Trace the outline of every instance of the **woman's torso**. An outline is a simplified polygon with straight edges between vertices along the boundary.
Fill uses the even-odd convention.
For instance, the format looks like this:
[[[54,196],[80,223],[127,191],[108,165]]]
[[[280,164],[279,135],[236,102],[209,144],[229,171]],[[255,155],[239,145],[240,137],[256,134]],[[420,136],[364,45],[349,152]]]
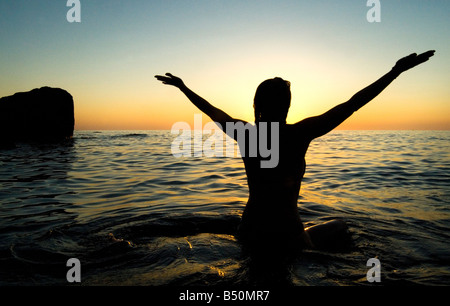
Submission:
[[[305,172],[305,156],[309,143],[292,125],[281,125],[279,130],[278,163],[275,168],[261,168],[261,157],[250,157],[244,156],[243,159],[247,176],[249,189],[249,199],[243,214],[240,229],[241,233],[252,235],[281,234],[294,234],[303,231],[303,226],[298,213],[297,203],[302,179]],[[278,148],[271,148],[272,153]]]

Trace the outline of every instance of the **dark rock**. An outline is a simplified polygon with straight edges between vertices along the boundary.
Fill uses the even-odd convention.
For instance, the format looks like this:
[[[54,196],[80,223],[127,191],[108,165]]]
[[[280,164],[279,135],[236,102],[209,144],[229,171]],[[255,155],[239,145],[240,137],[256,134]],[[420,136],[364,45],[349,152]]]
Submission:
[[[69,139],[73,136],[74,126],[74,105],[72,96],[66,91],[58,88],[43,87],[26,92],[22,92],[6,97],[0,98],[0,147],[7,147],[12,145],[16,142],[57,142],[62,140]]]

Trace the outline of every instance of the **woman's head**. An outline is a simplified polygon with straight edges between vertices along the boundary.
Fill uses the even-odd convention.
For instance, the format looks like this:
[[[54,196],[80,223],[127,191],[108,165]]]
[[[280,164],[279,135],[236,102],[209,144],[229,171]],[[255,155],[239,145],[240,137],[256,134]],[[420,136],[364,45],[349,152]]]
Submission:
[[[290,82],[278,77],[266,80],[259,85],[256,91],[254,100],[255,122],[285,122],[290,105],[291,97],[290,86]]]

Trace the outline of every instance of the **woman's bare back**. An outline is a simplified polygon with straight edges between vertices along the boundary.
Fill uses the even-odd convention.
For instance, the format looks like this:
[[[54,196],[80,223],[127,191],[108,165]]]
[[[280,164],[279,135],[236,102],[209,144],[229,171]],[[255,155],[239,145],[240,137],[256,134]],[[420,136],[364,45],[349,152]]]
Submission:
[[[279,129],[279,160],[277,166],[273,168],[261,168],[260,163],[261,157],[243,157],[248,182],[249,192],[249,199],[243,214],[240,230],[241,234],[253,236],[258,235],[265,235],[270,232],[279,235],[298,234],[303,231],[303,226],[298,211],[297,203],[302,179],[305,172],[305,156],[309,143],[306,138],[299,135],[295,125],[290,125],[282,124]]]

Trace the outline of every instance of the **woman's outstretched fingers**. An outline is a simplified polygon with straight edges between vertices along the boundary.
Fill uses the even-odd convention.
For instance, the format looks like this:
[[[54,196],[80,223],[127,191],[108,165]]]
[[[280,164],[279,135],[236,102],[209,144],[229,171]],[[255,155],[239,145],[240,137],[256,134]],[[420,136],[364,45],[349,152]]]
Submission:
[[[158,80],[163,82],[163,84],[166,84],[171,85],[176,87],[180,87],[183,86],[183,81],[179,78],[175,76],[170,73],[166,73],[165,76],[157,75],[154,77]]]
[[[425,52],[417,56],[417,60],[418,59],[420,63],[427,61],[428,59],[434,55],[435,50],[432,50]]]

